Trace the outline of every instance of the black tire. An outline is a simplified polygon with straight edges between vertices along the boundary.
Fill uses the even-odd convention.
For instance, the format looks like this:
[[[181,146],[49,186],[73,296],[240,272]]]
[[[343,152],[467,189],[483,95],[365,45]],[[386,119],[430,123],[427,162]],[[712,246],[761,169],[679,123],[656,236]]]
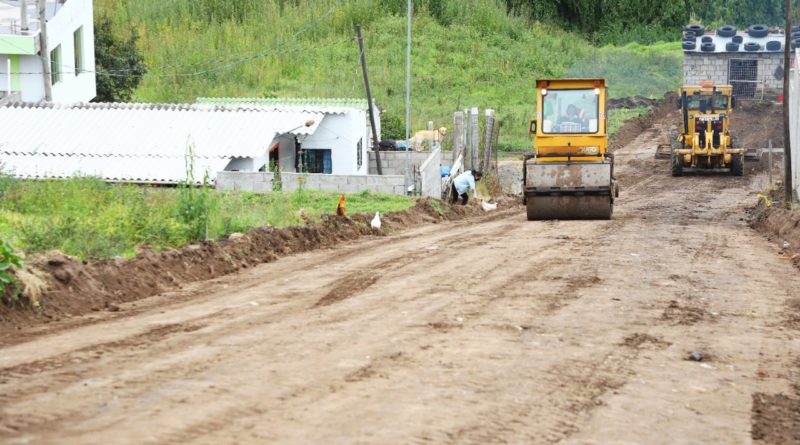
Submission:
[[[684,41],[682,45],[683,49],[685,50],[689,50],[691,51],[696,50],[696,43],[693,41]]]
[[[744,45],[744,47],[745,51],[752,52],[761,50],[761,45],[757,43],[753,42],[749,42]]]
[[[678,156],[673,152],[671,155],[671,175],[674,177],[678,177],[683,175],[683,166],[679,156]]]
[[[715,44],[713,43],[707,42],[709,43],[703,43],[701,46],[701,51],[706,52],[714,52],[715,50]]]
[[[765,25],[751,25],[748,31],[749,35],[754,38],[761,38],[766,37],[769,33],[769,28]]]
[[[693,32],[696,36],[700,36],[704,34],[705,32],[705,28],[703,25],[699,24],[692,24],[694,25],[689,25],[684,28],[684,31],[688,31]]]
[[[794,40],[798,40],[796,39],[800,38],[800,31],[795,32],[794,30],[791,34],[791,39]]]
[[[791,25],[791,30],[792,34],[796,33],[800,33],[800,25],[793,25],[792,27]]]
[[[738,155],[733,155],[730,168],[730,172],[732,176],[744,176],[744,154]]]
[[[687,31],[683,33],[683,40],[686,41],[688,41],[686,40],[692,41],[696,40],[697,36],[692,32],[691,31]]]
[[[782,47],[782,43],[779,41],[768,41],[766,47],[767,51],[781,51]]]
[[[795,40],[791,42],[791,49],[793,50],[798,48],[799,46],[800,48],[800,40]]]
[[[729,25],[725,25],[723,26],[718,28],[717,31],[717,35],[721,37],[731,37],[735,36],[737,32],[737,28],[735,26]]]
[[[704,36],[701,38],[701,42],[704,43],[712,43],[713,41],[713,37],[709,36]]]
[[[739,43],[729,42],[726,45],[726,51],[731,52],[738,52],[740,47]]]
[[[744,39],[743,36],[737,35],[733,37],[732,40],[733,43],[742,44]]]

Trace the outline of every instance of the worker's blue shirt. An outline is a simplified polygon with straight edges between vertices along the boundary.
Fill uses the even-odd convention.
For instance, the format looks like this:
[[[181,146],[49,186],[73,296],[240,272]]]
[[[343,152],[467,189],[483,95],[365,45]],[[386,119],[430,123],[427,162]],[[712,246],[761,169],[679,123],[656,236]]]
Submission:
[[[454,180],[454,185],[458,194],[460,195],[465,194],[471,189],[473,190],[473,197],[477,198],[477,193],[476,189],[475,180],[472,174],[472,171],[468,170],[458,175]]]

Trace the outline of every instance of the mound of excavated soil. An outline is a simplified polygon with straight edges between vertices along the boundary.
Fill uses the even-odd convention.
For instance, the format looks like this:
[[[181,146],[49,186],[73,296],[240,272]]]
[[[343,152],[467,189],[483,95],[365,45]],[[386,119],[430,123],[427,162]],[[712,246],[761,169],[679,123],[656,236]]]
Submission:
[[[622,126],[609,140],[609,151],[613,152],[631,143],[643,132],[651,128],[655,122],[662,119],[675,109],[675,103],[678,96],[674,93],[667,93],[663,99],[653,103],[653,107],[648,111],[640,116],[627,120]]]
[[[761,103],[757,102],[740,101],[731,115],[731,120],[730,124],[731,132],[738,140],[740,146],[747,148],[766,148],[770,139],[774,147],[784,147],[784,142],[782,105],[768,102]]]
[[[476,206],[452,206],[437,204],[431,199],[422,199],[410,210],[382,214],[382,228],[379,232],[370,228],[369,223],[373,215],[354,215],[349,218],[327,217],[319,224],[279,229],[269,227],[253,229],[245,234],[234,234],[223,240],[198,243],[179,249],[169,249],[158,253],[144,249],[133,259],[114,259],[88,263],[60,254],[32,260],[29,265],[46,284],[38,299],[40,307],[34,310],[24,294],[17,303],[0,304],[0,330],[14,331],[16,325],[28,325],[103,310],[118,310],[117,304],[141,299],[179,288],[188,283],[217,277],[259,264],[273,261],[282,256],[333,246],[341,242],[367,235],[384,235],[403,228],[485,214]],[[509,200],[508,206],[516,204]]]
[[[751,211],[751,226],[757,230],[765,234],[770,240],[775,242],[782,248],[781,257],[788,261],[792,261],[796,266],[800,267],[800,212],[787,210],[782,208],[770,207],[769,208],[762,204]],[[783,249],[784,243],[788,243],[788,247]]]

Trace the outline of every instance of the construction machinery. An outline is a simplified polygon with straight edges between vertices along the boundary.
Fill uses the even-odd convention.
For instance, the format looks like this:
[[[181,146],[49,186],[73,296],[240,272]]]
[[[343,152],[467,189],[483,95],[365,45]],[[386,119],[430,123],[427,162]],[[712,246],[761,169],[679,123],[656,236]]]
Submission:
[[[737,146],[736,139],[730,134],[730,115],[736,104],[732,86],[728,85],[715,86],[712,82],[704,82],[697,86],[683,86],[679,92],[678,107],[682,112],[682,131],[672,137],[669,146],[660,146],[656,156],[670,158],[672,176],[680,176],[687,171],[725,171],[735,176],[742,176],[744,172],[745,149]]]
[[[557,80],[538,80],[536,84],[537,98],[536,120],[530,122],[530,134],[534,137],[534,152],[525,157],[523,172],[524,200],[527,208],[527,220],[576,219],[611,219],[614,201],[620,192],[614,177],[614,157],[607,151],[608,135],[606,108],[607,87],[604,79],[561,79]]]

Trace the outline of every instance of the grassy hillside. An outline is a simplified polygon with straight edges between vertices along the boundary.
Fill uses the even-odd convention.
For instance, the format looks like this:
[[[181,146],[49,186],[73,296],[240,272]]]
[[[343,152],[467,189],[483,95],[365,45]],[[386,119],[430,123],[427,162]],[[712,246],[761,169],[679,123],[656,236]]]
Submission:
[[[404,115],[405,37],[404,0],[242,0],[234,2],[215,0],[136,0],[95,0],[97,15],[110,14],[121,33],[132,25],[141,33],[140,45],[150,70],[137,91],[135,100],[150,102],[190,102],[199,96],[317,97],[360,97],[364,96],[352,24],[363,24],[374,96],[387,112],[396,116]],[[649,47],[594,48],[578,36],[507,13],[504,2],[491,0],[430,0],[415,2],[413,55],[413,129],[423,128],[429,119],[448,127],[454,110],[472,106],[496,108],[502,121],[501,145],[522,147],[529,145],[526,129],[534,107],[533,83],[536,78],[562,76],[572,72],[583,76],[604,75],[611,79],[613,93],[659,95],[680,83],[680,48],[673,44]],[[598,57],[607,64],[597,64]]]

